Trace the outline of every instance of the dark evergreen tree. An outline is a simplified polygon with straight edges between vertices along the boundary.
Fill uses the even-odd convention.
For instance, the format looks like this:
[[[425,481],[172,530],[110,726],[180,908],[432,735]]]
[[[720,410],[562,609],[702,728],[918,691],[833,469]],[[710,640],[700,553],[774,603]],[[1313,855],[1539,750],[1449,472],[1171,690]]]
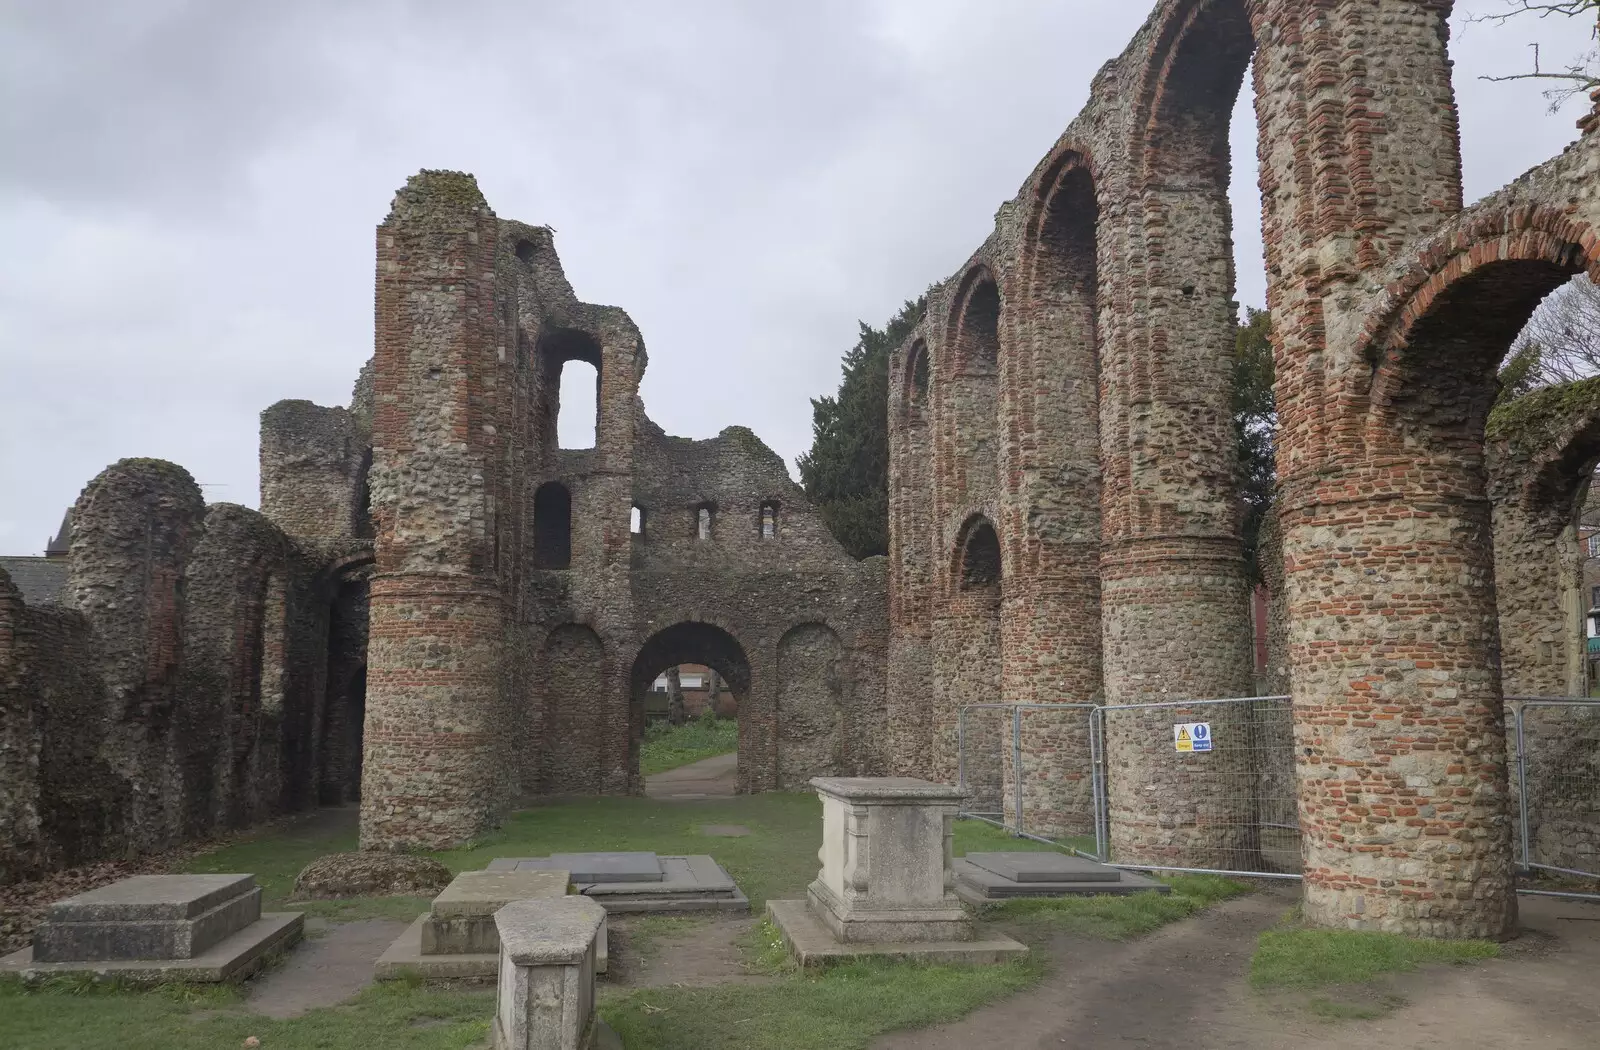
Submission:
[[[858,342],[843,358],[843,379],[837,395],[813,399],[814,433],[813,447],[798,460],[803,487],[828,528],[850,554],[858,559],[888,553],[888,432],[887,419],[889,353],[903,342],[923,316],[927,295],[908,302],[881,331],[861,322]]]
[[[1276,479],[1274,438],[1277,420],[1273,387],[1274,375],[1270,313],[1248,307],[1246,323],[1239,327],[1236,338],[1232,408],[1238,463],[1240,496],[1244,504],[1242,536],[1252,582],[1260,582],[1261,574],[1256,555],[1260,528],[1273,499]]]

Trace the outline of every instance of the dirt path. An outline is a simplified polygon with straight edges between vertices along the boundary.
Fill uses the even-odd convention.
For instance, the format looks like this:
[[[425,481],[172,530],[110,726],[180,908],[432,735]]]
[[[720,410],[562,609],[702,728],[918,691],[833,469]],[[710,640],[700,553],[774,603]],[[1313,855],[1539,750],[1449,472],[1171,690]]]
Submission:
[[[247,1005],[252,1011],[277,1019],[293,1018],[317,1007],[332,1006],[351,997],[373,982],[373,966],[382,953],[406,927],[405,923],[388,920],[367,920],[333,924],[308,922],[308,938],[276,968],[248,985]]]
[[[978,1011],[959,1022],[924,1030],[896,1033],[873,1043],[874,1050],[966,1050],[981,1046],[1019,1050],[1071,1047],[1182,1047],[1251,1045],[1229,1042],[1200,1042],[1191,1020],[1200,1010],[1208,989],[1245,974],[1257,935],[1280,919],[1294,900],[1284,891],[1266,891],[1215,906],[1197,918],[1178,923],[1136,941],[1119,943],[1063,935],[1044,946],[1055,959],[1055,971],[1032,990]]]
[[[674,799],[691,800],[719,797],[732,797],[736,792],[737,754],[730,753],[703,760],[647,777],[645,781],[646,795],[651,798],[670,800]]]
[[[1248,966],[1258,933],[1276,923],[1294,899],[1281,889],[1222,904],[1202,915],[1125,945],[1062,937],[1046,947],[1056,959],[1056,970],[1034,989],[947,1026],[895,1034],[873,1043],[874,1050],[950,1050],[980,1046],[1020,1050],[1071,1047],[1214,1050],[1591,1050],[1600,1044],[1600,1002],[1593,993],[1594,974],[1600,971],[1600,906],[1526,897],[1521,901],[1525,935],[1505,948],[1503,958],[1468,967],[1436,967],[1384,981],[1363,993],[1375,999],[1384,994],[1402,997],[1405,1004],[1378,1020],[1323,1021],[1307,1012],[1303,997],[1261,995],[1248,987]]]

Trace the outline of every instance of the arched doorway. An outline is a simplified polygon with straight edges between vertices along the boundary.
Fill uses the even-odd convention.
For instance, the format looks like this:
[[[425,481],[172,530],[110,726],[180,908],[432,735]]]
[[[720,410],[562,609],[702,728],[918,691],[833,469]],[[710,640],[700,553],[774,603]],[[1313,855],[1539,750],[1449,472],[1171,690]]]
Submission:
[[[717,625],[698,621],[684,621],[656,632],[641,645],[630,672],[630,731],[629,769],[634,777],[639,777],[640,749],[644,737],[646,702],[653,683],[668,669],[688,664],[705,666],[717,674],[732,694],[737,707],[742,751],[748,736],[747,732],[751,678],[750,662],[743,646],[732,634]]]

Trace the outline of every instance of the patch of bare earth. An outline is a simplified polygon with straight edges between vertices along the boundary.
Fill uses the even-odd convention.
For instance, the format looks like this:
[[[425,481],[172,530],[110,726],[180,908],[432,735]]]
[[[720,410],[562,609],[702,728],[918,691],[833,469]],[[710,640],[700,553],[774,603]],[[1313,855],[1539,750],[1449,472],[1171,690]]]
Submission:
[[[677,930],[649,937],[647,944],[638,935],[638,920],[627,917],[611,918],[608,930],[609,971],[605,979],[613,986],[629,988],[766,982],[771,978],[748,972],[739,943],[755,927],[755,918],[708,917]]]
[[[1249,963],[1259,934],[1282,918],[1295,897],[1284,888],[1230,901],[1136,941],[1116,944],[1063,935],[1038,945],[1052,956],[1052,972],[1035,988],[946,1026],[893,1034],[874,1043],[874,1050],[942,1050],[986,1046],[1018,1050],[1065,1047],[1238,1050],[1593,1050],[1600,1042],[1600,999],[1594,995],[1594,974],[1600,971],[1600,906],[1532,897],[1521,900],[1524,935],[1505,946],[1502,957],[1475,965],[1432,967],[1354,988],[1321,989],[1314,993],[1260,993],[1248,984]],[[1370,1012],[1378,1017],[1331,1019],[1307,1009],[1312,998],[1336,1001],[1347,1014]]]

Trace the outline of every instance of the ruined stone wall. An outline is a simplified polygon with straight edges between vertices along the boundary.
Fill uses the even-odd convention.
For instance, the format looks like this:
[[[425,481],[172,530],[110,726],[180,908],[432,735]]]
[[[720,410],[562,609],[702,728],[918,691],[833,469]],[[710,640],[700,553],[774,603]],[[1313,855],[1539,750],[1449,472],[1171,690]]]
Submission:
[[[1595,267],[1595,122],[1573,150],[1464,213],[1448,48],[1450,3],[1431,0],[1161,0],[1125,52],[1098,73],[1087,105],[996,218],[995,232],[929,300],[929,318],[891,363],[891,653],[915,653],[928,633],[920,604],[928,579],[950,580],[961,526],[979,508],[995,522],[1006,557],[1002,590],[1025,609],[1044,569],[1029,564],[1031,508],[1077,507],[1080,537],[1099,532],[1100,675],[1107,704],[1244,695],[1252,689],[1245,576],[1237,538],[1228,391],[1234,323],[1227,121],[1252,57],[1275,356],[1287,663],[1294,700],[1308,917],[1319,923],[1452,936],[1502,934],[1514,915],[1484,428],[1497,364],[1538,299],[1577,270]],[[1201,814],[1172,763],[1110,733],[1107,748],[1127,753],[1110,781],[1112,847],[1119,859],[1199,857],[1214,852],[1251,813]],[[990,279],[999,290],[999,510],[961,505],[988,462],[956,436],[978,403],[961,353],[972,288]],[[1038,655],[1051,637],[1073,645],[1092,607],[1085,592],[1064,606],[1078,617],[1030,638],[1019,619],[1002,614],[1002,700],[1037,699]],[[1066,379],[1098,382],[1098,522],[1074,473],[1082,440],[1046,447],[1082,409]],[[937,446],[931,479],[918,474],[908,377],[920,343],[931,349],[930,403]],[[949,668],[993,630],[985,618],[955,625],[947,616],[932,632],[933,667]],[[896,766],[942,771],[937,730],[931,748],[905,733]],[[895,661],[891,710],[912,710],[924,677]],[[1092,340],[1094,367],[1068,353],[1041,365],[1041,345],[1062,351]],[[1088,337],[1086,250],[1093,241],[1095,329]],[[1062,197],[1063,172],[1079,171],[1079,189]],[[1085,650],[1072,657],[1081,671],[1097,659]],[[1063,413],[1047,426],[1042,403]]]
[[[260,431],[261,512],[291,536],[312,539],[370,536],[366,490],[371,451],[369,424],[349,409],[321,407],[304,400],[284,400],[262,411]]]
[[[1504,692],[1514,696],[1582,696],[1584,681],[1586,596],[1577,526],[1596,461],[1600,459],[1600,379],[1541,389],[1497,407],[1488,417],[1486,454],[1487,492],[1492,501],[1496,591]]]
[[[259,513],[225,503],[206,508],[193,481],[181,468],[157,460],[123,460],[92,481],[76,504],[64,606],[29,608],[3,580],[0,594],[0,701],[6,709],[0,737],[0,818],[8,826],[0,882],[101,858],[138,854],[315,805],[320,764],[316,735],[324,717],[328,598],[321,551],[304,551]]]
[[[376,535],[363,761],[363,844],[380,849],[459,842],[487,826],[518,796],[642,791],[637,760],[647,683],[669,663],[696,662],[717,668],[739,700],[741,788],[794,787],[813,772],[876,771],[883,763],[886,589],[882,568],[851,562],[813,514],[779,458],[741,427],[702,443],[667,437],[644,415],[637,391],[647,360],[641,334],[622,310],[580,302],[566,281],[548,228],[494,218],[469,175],[425,171],[407,182],[379,233],[377,346],[371,373],[373,458],[369,487]],[[561,449],[557,429],[562,369],[572,361],[594,365],[599,379],[594,447]],[[629,529],[635,507],[644,517],[642,534]],[[794,678],[780,686],[780,663]]]

